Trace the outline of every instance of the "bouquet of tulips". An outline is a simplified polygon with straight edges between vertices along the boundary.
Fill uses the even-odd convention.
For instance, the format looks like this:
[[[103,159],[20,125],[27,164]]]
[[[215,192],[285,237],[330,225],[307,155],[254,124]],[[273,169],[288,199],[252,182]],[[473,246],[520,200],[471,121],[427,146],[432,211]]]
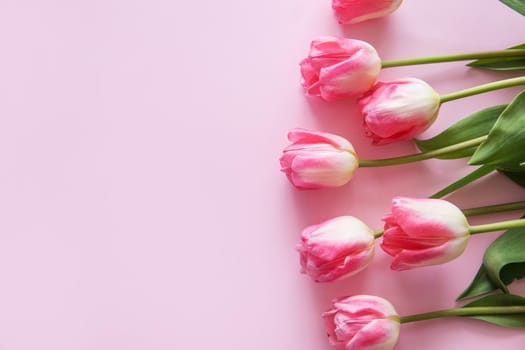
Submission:
[[[297,128],[290,131],[288,137],[290,144],[284,150],[280,159],[281,169],[296,188],[306,190],[343,186],[349,182],[358,168],[392,166],[434,158],[443,159],[467,158],[467,164],[475,170],[427,198],[411,198],[399,196],[392,199],[391,212],[383,216],[384,228],[376,231],[354,216],[340,216],[304,229],[297,247],[302,271],[316,282],[330,282],[349,277],[363,270],[372,262],[377,241],[384,252],[392,257],[391,269],[396,271],[446,263],[460,256],[467,245],[471,236],[486,232],[507,230],[487,248],[477,275],[457,300],[475,298],[461,307],[401,317],[390,302],[378,296],[362,295],[344,296],[333,301],[333,308],[323,314],[330,343],[334,349],[363,349],[386,350],[395,347],[401,323],[451,316],[465,316],[508,327],[525,328],[525,297],[509,294],[508,285],[525,274],[525,218],[475,225],[469,223],[469,216],[498,212],[525,209],[525,202],[497,203],[489,206],[461,209],[443,197],[493,172],[498,172],[510,178],[518,186],[525,187],[525,89],[507,104],[488,107],[462,119],[430,139],[417,139],[419,135],[433,124],[443,103],[494,90],[525,84],[525,76],[518,76],[442,95],[427,82],[412,77],[386,81],[377,81],[381,70],[393,67],[456,61],[469,61],[468,65],[475,68],[508,71],[525,69],[525,44],[501,50],[390,60],[382,60],[373,46],[361,40],[328,36],[313,39],[308,56],[300,64],[302,84],[307,95],[329,102],[342,99],[355,99],[362,116],[365,134],[377,145],[413,140],[419,149],[417,153],[382,159],[361,159],[350,142],[342,136],[324,132]],[[332,0],[332,6],[337,20],[343,24],[350,24],[384,16],[394,12],[401,4],[401,0]],[[501,1],[525,16],[525,1]]]

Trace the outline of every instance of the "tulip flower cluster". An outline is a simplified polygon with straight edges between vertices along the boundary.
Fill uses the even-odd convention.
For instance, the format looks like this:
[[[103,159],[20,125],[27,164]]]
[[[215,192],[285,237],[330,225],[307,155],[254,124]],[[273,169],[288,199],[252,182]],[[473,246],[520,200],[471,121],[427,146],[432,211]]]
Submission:
[[[362,271],[373,262],[376,242],[386,254],[392,257],[391,270],[399,271],[446,263],[461,256],[473,234],[509,229],[510,239],[504,233],[496,245],[498,264],[502,264],[502,251],[519,242],[525,244],[525,218],[478,225],[469,224],[469,216],[525,208],[525,202],[505,203],[484,207],[461,209],[449,201],[440,198],[495,170],[501,171],[525,188],[525,135],[521,128],[525,122],[525,93],[521,93],[508,105],[489,108],[464,119],[429,141],[415,140],[421,151],[413,154],[383,159],[361,159],[350,141],[342,136],[320,131],[295,128],[288,133],[289,145],[284,148],[280,161],[281,170],[296,189],[307,190],[338,187],[349,183],[358,168],[392,166],[436,158],[458,158],[471,156],[469,163],[482,166],[478,169],[429,198],[394,197],[391,202],[391,211],[382,217],[383,229],[375,230],[356,217],[349,215],[336,217],[303,229],[297,248],[301,270],[315,282],[324,283],[345,279]],[[382,69],[400,66],[456,61],[477,60],[472,65],[487,68],[519,69],[525,67],[525,44],[511,49],[384,61],[372,45],[361,40],[322,35],[312,41],[307,57],[300,62],[301,83],[307,95],[328,102],[344,99],[354,100],[362,116],[365,134],[376,145],[413,140],[435,122],[443,103],[494,90],[525,84],[525,76],[510,78],[446,94],[440,94],[426,81],[412,77],[403,77],[388,81],[379,80]],[[506,327],[505,317],[518,314],[521,318],[519,327],[525,328],[525,298],[508,295],[488,295],[462,307],[401,317],[390,302],[380,297],[367,295],[346,296],[335,300],[332,308],[323,314],[330,345],[337,350],[359,350],[363,349],[390,350],[396,345],[402,323],[452,316],[478,317]],[[403,1],[351,0],[332,0],[332,6],[336,19],[342,24],[353,24],[387,15],[395,11]],[[489,261],[484,272],[490,278],[481,289],[489,283],[508,293],[498,274],[500,268],[491,270]],[[507,261],[525,263],[525,253],[517,252]],[[512,278],[525,277],[525,272],[514,268]],[[516,232],[523,232],[523,238],[516,239]]]
[[[469,224],[463,211],[450,202],[442,199],[395,197],[392,201],[391,212],[383,217],[384,229],[376,232],[357,218],[350,216],[337,217],[307,228],[301,233],[301,241],[297,247],[300,257],[302,272],[308,275],[317,282],[330,282],[351,276],[362,270],[372,261],[375,240],[380,238],[383,251],[393,257],[391,268],[398,271],[420,267],[446,263],[460,256],[465,249],[471,234],[495,231],[506,228],[525,227],[525,219],[501,222],[480,226],[473,226]],[[521,203],[520,209],[525,207],[525,203]]]
[[[489,57],[525,57],[525,50],[521,49],[427,57],[392,61],[381,61],[377,51],[369,44],[360,40],[345,38],[324,36],[312,40],[309,54],[301,63],[302,84],[307,95],[318,97],[328,102],[352,97],[356,99],[362,115],[366,134],[372,139],[374,144],[384,144],[413,139],[431,126],[437,117],[441,104],[453,100],[498,89],[525,84],[525,77],[512,78],[444,95],[438,94],[431,85],[424,81],[411,77],[405,77],[388,81],[378,81],[381,68],[385,68],[415,64],[421,64]]]

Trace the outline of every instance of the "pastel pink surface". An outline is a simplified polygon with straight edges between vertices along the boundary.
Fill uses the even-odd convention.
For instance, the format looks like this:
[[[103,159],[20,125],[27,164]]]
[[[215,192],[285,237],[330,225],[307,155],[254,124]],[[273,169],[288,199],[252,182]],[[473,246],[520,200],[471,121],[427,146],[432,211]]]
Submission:
[[[349,139],[362,159],[381,158],[415,151],[411,142],[375,148],[364,135],[355,102],[328,103],[305,97],[300,85],[299,62],[306,55],[311,38],[321,35],[344,35],[371,42],[384,59],[509,47],[524,41],[525,19],[497,1],[445,0],[430,5],[425,1],[407,1],[390,17],[351,26],[339,26],[327,1],[272,0],[259,4],[238,0],[191,2],[159,0],[23,1],[0,1],[0,165],[0,281],[0,349],[19,350],[200,349],[329,349],[321,314],[335,297],[352,294],[374,294],[390,300],[401,315],[456,306],[454,301],[477,271],[484,249],[498,234],[474,236],[461,257],[446,265],[402,272],[389,271],[390,258],[378,249],[373,264],[348,280],[320,286],[301,274],[296,246],[302,228],[339,215],[353,215],[378,229],[394,195],[425,197],[467,172],[464,161],[430,161],[385,169],[359,169],[352,181],[342,188],[298,193],[279,170],[279,159],[289,128],[302,127],[337,133]],[[525,333],[463,318],[402,325],[397,349],[453,350],[466,349],[522,349]],[[512,74],[483,72],[452,63],[438,66],[392,69],[381,73],[381,80],[412,75],[430,82],[441,94],[508,76]],[[450,197],[460,208],[523,199],[525,192],[501,176],[492,176]],[[444,104],[437,121],[424,135],[434,135],[459,118],[487,106],[508,102],[519,87]],[[511,285],[513,292],[525,294],[523,282]],[[519,216],[514,214],[493,216],[486,220]]]

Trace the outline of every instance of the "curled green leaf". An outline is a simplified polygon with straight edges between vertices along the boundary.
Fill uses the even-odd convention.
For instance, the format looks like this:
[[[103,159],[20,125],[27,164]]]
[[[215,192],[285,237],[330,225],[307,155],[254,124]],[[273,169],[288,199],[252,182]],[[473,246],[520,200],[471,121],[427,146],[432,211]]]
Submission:
[[[458,300],[469,298],[491,292],[498,289],[508,293],[507,286],[515,280],[525,277],[525,245],[525,228],[516,228],[508,230],[495,240],[485,251],[482,264],[473,280],[467,288],[458,298]],[[525,215],[521,217],[525,218]]]
[[[456,300],[462,300],[475,297],[481,295],[491,292],[499,288],[498,286],[492,282],[488,276],[486,271],[484,265],[481,265],[476,275],[471,283],[460,295]]]
[[[493,242],[487,249],[483,258],[483,265],[490,280],[498,286],[502,290],[508,293],[507,285],[511,283],[513,280],[525,277],[525,248],[525,228],[515,228],[507,231]]]

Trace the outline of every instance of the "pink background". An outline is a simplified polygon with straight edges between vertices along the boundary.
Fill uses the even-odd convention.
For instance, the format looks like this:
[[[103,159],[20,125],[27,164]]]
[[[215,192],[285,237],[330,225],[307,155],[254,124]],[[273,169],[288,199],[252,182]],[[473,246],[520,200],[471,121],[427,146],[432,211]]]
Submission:
[[[349,138],[362,158],[377,158],[415,152],[411,142],[374,148],[364,136],[353,101],[330,104],[305,97],[299,85],[298,62],[303,58],[313,37],[321,34],[344,35],[370,41],[385,59],[502,48],[523,42],[525,19],[495,0],[432,1],[408,0],[389,18],[341,28],[332,16],[329,1],[277,0],[254,2],[241,0],[201,1],[133,0],[6,0],[0,1],[0,325],[0,350],[169,349],[193,349],[312,350],[329,349],[320,315],[336,296],[360,293],[380,295],[392,301],[402,315],[456,306],[455,299],[475,274],[485,248],[498,234],[475,236],[462,256],[450,264],[398,273],[389,270],[390,258],[378,249],[373,265],[354,278],[331,284],[316,284],[300,273],[295,245],[302,228],[338,215],[353,214],[377,229],[393,195],[427,196],[467,172],[465,160],[437,161],[380,169],[361,169],[349,185],[338,189],[298,193],[279,171],[278,160],[290,127],[306,127],[337,133]],[[403,325],[397,349],[523,349],[525,333],[466,319],[448,319]],[[460,62],[433,66],[392,69],[382,72],[382,79],[412,75],[429,81],[441,94],[512,75],[466,69]],[[492,176],[449,197],[463,208],[525,198],[525,191],[501,176]],[[424,136],[434,135],[457,119],[490,105],[509,102],[519,87],[445,104],[437,122]],[[520,212],[474,219],[473,224],[518,216]],[[513,283],[511,291],[525,295],[525,283]]]

